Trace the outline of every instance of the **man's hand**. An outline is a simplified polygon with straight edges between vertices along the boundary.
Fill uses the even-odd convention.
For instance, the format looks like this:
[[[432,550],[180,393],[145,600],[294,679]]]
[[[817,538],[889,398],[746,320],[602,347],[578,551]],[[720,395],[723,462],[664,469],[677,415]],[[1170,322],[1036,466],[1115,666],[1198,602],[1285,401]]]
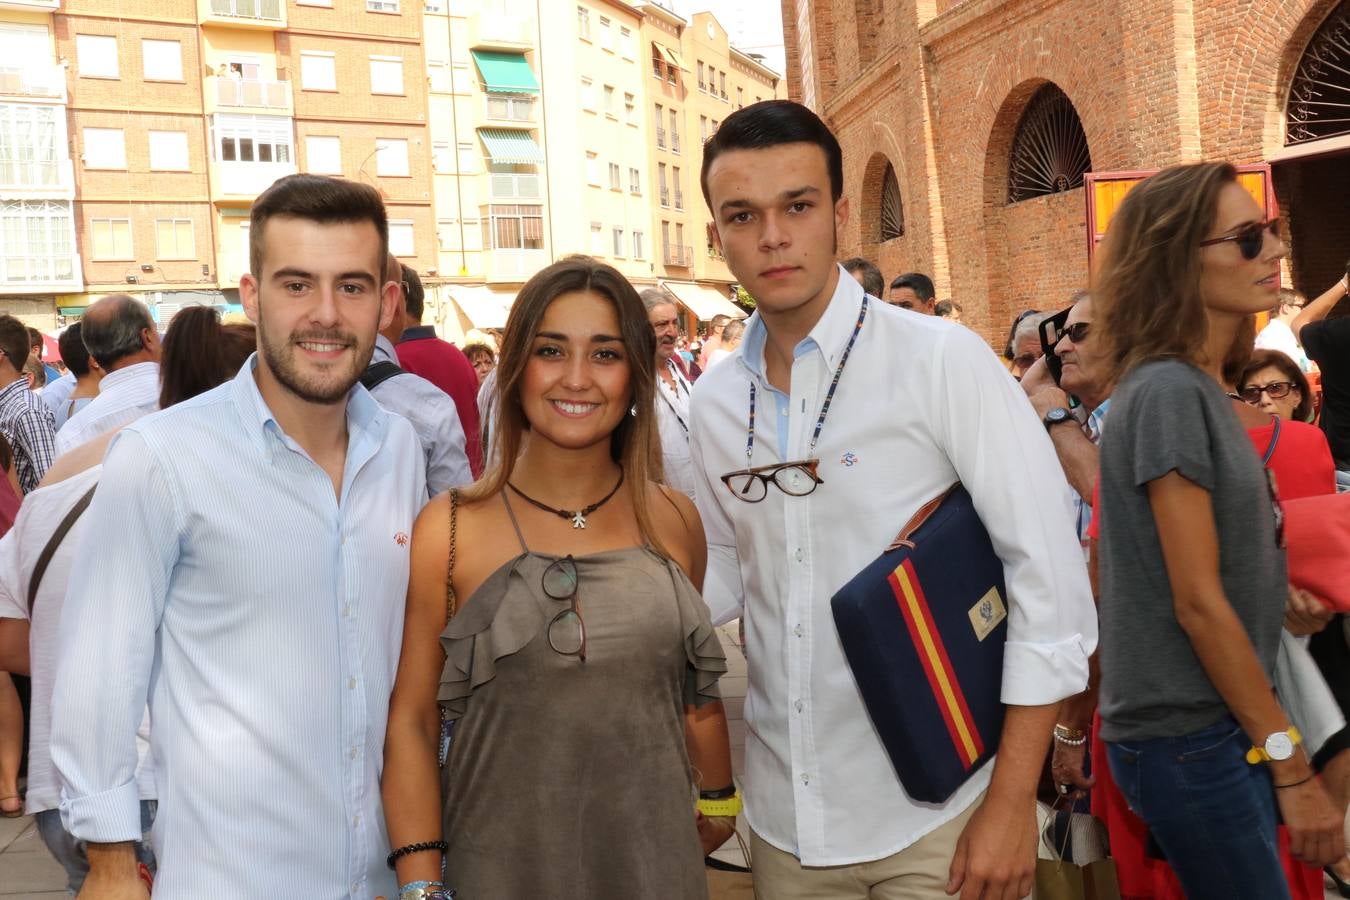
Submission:
[[[989,794],[972,816],[959,839],[951,868],[946,893],[955,896],[959,890],[961,900],[1020,900],[1030,894],[1034,881],[1038,824],[1033,799],[1024,803],[1000,800]]]
[[[87,854],[90,868],[88,873],[76,900],[150,900],[150,891],[142,879],[132,842],[122,842],[113,844],[93,843],[87,844]]]
[[[1055,382],[1049,370],[1045,356],[1041,356],[1034,364],[1025,371],[1019,383],[1029,397],[1044,389],[1057,387]]]
[[[1079,796],[1094,787],[1096,783],[1095,779],[1085,775],[1086,744],[1069,745],[1057,740],[1053,746],[1051,766],[1052,777],[1057,789],[1062,785],[1070,785],[1074,791],[1063,796]]]
[[[1292,634],[1298,636],[1314,634],[1322,631],[1335,615],[1334,611],[1311,593],[1295,587],[1290,584],[1283,626]]]
[[[1069,397],[1064,391],[1054,385],[1044,388],[1031,395],[1030,400],[1039,418],[1044,419],[1045,415],[1053,408],[1069,408]]]
[[[1290,838],[1290,851],[1293,856],[1309,864],[1321,867],[1330,865],[1341,859],[1345,854],[1343,813],[1336,810],[1318,778],[1314,777],[1303,783],[1283,788],[1277,787],[1275,793],[1282,818],[1288,829]]]

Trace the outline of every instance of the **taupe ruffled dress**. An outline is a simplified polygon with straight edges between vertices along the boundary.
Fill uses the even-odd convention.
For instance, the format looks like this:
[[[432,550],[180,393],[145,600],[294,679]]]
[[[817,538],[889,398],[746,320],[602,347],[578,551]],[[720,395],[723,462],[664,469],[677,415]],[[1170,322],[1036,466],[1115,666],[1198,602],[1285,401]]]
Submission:
[[[708,893],[693,811],[694,797],[683,732],[683,706],[717,700],[717,680],[727,667],[705,603],[678,566],[641,546],[576,558],[579,602],[587,633],[587,660],[554,652],[546,637],[548,622],[568,604],[545,595],[540,579],[555,558],[531,552],[521,537],[522,553],[492,574],[448,624],[441,637],[447,658],[437,696],[456,726],[442,780],[444,838],[448,843],[446,881],[460,900],[641,900],[702,900]]]

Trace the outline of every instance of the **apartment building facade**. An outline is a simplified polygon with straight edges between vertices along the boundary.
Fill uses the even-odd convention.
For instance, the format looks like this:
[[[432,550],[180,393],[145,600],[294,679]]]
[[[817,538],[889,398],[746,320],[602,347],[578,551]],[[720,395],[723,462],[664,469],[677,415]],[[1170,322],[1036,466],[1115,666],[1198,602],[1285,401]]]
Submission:
[[[40,325],[52,320],[57,296],[82,289],[82,272],[75,234],[74,200],[75,176],[69,152],[66,74],[56,54],[53,15],[59,8],[59,0],[3,0],[0,4],[0,297],[5,297],[4,308]]]

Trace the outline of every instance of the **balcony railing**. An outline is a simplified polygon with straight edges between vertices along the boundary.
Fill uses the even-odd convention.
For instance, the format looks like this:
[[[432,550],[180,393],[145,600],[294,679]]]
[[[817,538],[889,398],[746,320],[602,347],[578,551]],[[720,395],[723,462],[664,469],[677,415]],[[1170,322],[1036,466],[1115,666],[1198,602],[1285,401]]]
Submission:
[[[683,192],[679,189],[674,190],[674,208],[678,210],[684,210],[683,197]]]
[[[242,107],[275,110],[288,110],[292,108],[292,87],[290,82],[261,79],[241,79],[225,76],[216,76],[216,94],[218,107]]]
[[[657,147],[661,149],[666,149],[666,132],[664,128],[660,126],[656,126],[656,139]]]
[[[0,159],[0,187],[9,192],[37,193],[42,195],[71,194],[74,189],[73,165],[70,159],[42,160]]]
[[[31,63],[19,66],[0,65],[0,95],[11,95],[36,98],[65,99],[66,94],[65,68],[56,64]]]
[[[485,117],[494,120],[514,122],[532,123],[535,119],[533,98],[499,94],[490,94],[485,97]]]
[[[219,163],[221,177],[219,182],[221,193],[226,195],[255,197],[279,178],[297,172],[297,166],[293,163],[228,161]]]
[[[491,199],[496,200],[502,200],[537,199],[541,196],[539,175],[527,173],[516,174],[504,173],[491,173]]]
[[[528,278],[549,263],[545,250],[539,249],[493,249],[490,254],[490,261],[488,267],[488,278],[492,280],[501,280],[505,278]]]
[[[533,46],[535,39],[535,24],[533,15],[513,10],[510,14],[503,12],[482,12],[470,18],[470,47],[476,49],[521,49]]]
[[[670,137],[670,148],[674,153],[679,153],[681,149],[681,142],[679,133],[671,130]]]
[[[691,267],[693,260],[692,247],[687,245],[665,244],[663,256],[664,262],[667,266]]]
[[[0,285],[10,289],[18,286],[79,285],[80,259],[76,253],[36,255],[14,254],[0,251]]]
[[[284,7],[282,0],[210,0],[211,15],[231,18],[265,20],[279,23],[283,21]]]
[[[669,207],[670,192],[668,187],[663,186],[659,188],[660,204],[663,207]]]

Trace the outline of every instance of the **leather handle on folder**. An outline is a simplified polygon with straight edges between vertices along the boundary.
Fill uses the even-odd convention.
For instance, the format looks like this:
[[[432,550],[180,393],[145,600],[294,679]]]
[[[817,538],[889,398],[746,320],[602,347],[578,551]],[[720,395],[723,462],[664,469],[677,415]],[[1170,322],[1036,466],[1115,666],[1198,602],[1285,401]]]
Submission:
[[[939,495],[930,500],[918,509],[887,548],[886,553],[904,546],[913,549],[915,545],[910,538],[957,488],[961,486],[959,481],[949,487]]]

